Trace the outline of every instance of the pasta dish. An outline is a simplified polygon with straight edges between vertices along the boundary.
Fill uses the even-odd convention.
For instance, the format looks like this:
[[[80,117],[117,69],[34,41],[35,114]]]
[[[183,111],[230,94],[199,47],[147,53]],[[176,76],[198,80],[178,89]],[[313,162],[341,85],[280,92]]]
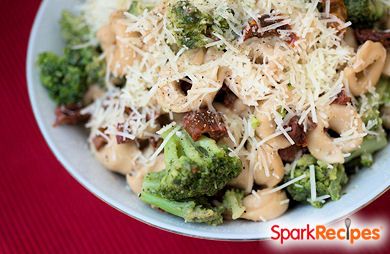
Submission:
[[[372,166],[376,153],[387,145],[386,129],[390,127],[390,35],[390,2],[386,0],[163,0],[85,0],[74,13],[64,9],[60,20],[61,34],[65,42],[64,53],[42,52],[37,59],[42,84],[57,105],[55,126],[82,124],[89,132],[88,142],[91,152],[104,167],[125,177],[130,188],[145,203],[190,222],[219,225],[225,220],[244,219],[254,221],[267,221],[281,216],[296,202],[319,208],[344,196],[343,190],[352,174],[358,174],[358,169]]]

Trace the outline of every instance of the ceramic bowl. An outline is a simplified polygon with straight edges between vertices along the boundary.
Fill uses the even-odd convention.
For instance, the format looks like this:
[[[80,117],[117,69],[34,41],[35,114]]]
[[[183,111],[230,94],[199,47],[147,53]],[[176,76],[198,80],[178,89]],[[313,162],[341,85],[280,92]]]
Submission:
[[[355,212],[372,201],[387,189],[390,184],[390,147],[380,152],[377,156],[374,166],[369,169],[363,169],[351,178],[345,190],[346,194],[342,196],[341,200],[334,202],[330,202],[321,209],[317,209],[310,206],[296,206],[280,218],[266,222],[253,222],[240,220],[226,223],[220,226],[213,226],[185,223],[181,219],[151,208],[137,199],[137,195],[130,192],[123,177],[112,173],[103,168],[94,158],[89,151],[86,139],[87,135],[86,131],[75,127],[66,126],[53,128],[55,104],[50,100],[47,93],[42,86],[39,79],[39,74],[35,64],[37,56],[40,52],[47,51],[62,52],[63,44],[60,34],[59,21],[61,12],[65,9],[74,10],[81,1],[73,0],[46,0],[42,2],[31,33],[28,50],[27,65],[28,88],[32,106],[37,121],[45,139],[55,155],[72,176],[91,192],[111,206],[136,219],[159,228],[185,235],[202,238],[226,240],[253,240],[269,238],[271,234],[270,227],[275,224],[282,225],[305,223],[329,223],[335,221]]]

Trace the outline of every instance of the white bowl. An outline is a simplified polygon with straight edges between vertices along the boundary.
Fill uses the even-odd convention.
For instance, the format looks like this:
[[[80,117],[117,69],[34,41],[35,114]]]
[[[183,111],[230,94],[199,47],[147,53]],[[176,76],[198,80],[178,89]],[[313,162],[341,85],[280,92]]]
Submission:
[[[137,196],[129,191],[124,178],[105,170],[94,158],[88,149],[86,139],[87,135],[85,131],[78,128],[68,126],[53,128],[55,104],[51,101],[41,84],[35,62],[38,54],[46,50],[62,53],[63,43],[60,36],[58,21],[62,10],[67,9],[74,10],[79,1],[75,0],[44,0],[36,17],[30,38],[28,51],[27,66],[28,87],[34,114],[41,130],[47,142],[58,159],[69,172],[75,178],[92,193],[112,206],[134,218],[163,229],[186,235],[203,238],[229,240],[252,240],[269,238],[271,234],[270,227],[275,224],[283,225],[314,222],[326,224],[355,212],[372,201],[387,189],[390,185],[390,146],[381,152],[377,156],[375,165],[370,169],[364,169],[352,178],[345,190],[346,194],[342,196],[341,200],[334,202],[330,202],[321,209],[317,209],[310,206],[299,206],[292,209],[279,219],[267,222],[257,222],[241,221],[228,222],[218,227],[186,223],[181,219],[153,209],[138,200]]]

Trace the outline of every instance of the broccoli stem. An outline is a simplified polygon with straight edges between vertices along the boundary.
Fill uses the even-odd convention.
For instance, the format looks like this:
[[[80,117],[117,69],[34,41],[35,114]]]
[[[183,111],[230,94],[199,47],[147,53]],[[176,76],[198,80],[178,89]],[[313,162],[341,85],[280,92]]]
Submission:
[[[178,148],[177,150],[178,145],[178,141],[175,135],[174,135],[167,143],[165,147],[164,148],[164,158],[166,166],[171,165],[172,165],[174,161],[177,161],[179,157],[178,154]]]
[[[231,217],[234,221],[235,220],[241,217],[241,216],[244,212],[246,208],[243,206],[242,201],[244,197],[244,191],[236,189],[231,189],[233,190],[227,190],[224,195],[223,200],[223,205],[226,211],[230,212],[231,213]]]
[[[157,207],[169,213],[183,218],[187,217],[187,213],[193,209],[194,209],[195,205],[196,204],[192,201],[186,202],[179,202],[166,199],[162,198],[157,195],[154,195],[147,192],[142,192],[140,196],[140,199],[145,202],[149,204]]]
[[[165,174],[165,172],[161,171],[159,172],[154,172],[156,173],[146,175],[143,182],[142,188],[147,192],[154,193],[158,192],[160,185],[160,183]]]
[[[344,0],[348,13],[348,19],[352,22],[355,27],[373,27],[375,22],[381,19],[385,14],[387,10],[387,6],[380,0]]]
[[[217,154],[217,155],[221,153],[221,149],[216,143],[214,140],[203,137],[201,137],[197,142],[199,145],[200,146],[206,150],[209,154]]]
[[[181,130],[181,134],[179,138],[179,141],[185,155],[195,162],[200,165],[204,165],[205,163],[205,158],[203,158],[202,154],[197,150],[193,140],[192,139],[186,132],[182,131]]]
[[[169,213],[182,218],[187,222],[207,223],[211,225],[218,225],[222,223],[223,219],[221,213],[218,209],[206,208],[198,204],[194,201],[183,201],[181,202],[169,200],[153,194],[146,192],[141,192],[140,199],[144,202],[161,209]]]
[[[186,132],[182,131],[178,131],[179,135],[178,137],[175,133],[169,140],[164,148],[165,164],[170,165],[175,161],[179,159],[181,155],[180,152],[189,157],[195,162],[200,164],[204,163],[204,159],[201,154],[196,148],[192,139]],[[169,133],[174,130],[171,129],[165,132],[162,136],[165,140]]]

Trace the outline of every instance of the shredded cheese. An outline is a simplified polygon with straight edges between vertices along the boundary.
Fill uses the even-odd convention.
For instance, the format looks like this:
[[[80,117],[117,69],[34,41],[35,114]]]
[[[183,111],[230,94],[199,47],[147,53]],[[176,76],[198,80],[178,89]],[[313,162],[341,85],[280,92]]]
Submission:
[[[310,177],[311,196],[311,200],[313,201],[316,200],[317,196],[316,191],[316,184],[315,173],[315,169],[314,165],[310,165],[309,167]]]
[[[109,22],[111,14],[117,10],[123,10],[124,15],[121,21],[126,28],[124,33],[115,35],[116,44],[124,45],[119,60],[130,58],[124,51],[133,53],[133,61],[119,61],[114,53],[117,45],[113,45],[104,55],[107,63],[106,79],[107,91],[105,95],[82,111],[92,115],[87,127],[91,129],[90,142],[97,134],[108,140],[113,135],[133,140],[151,137],[157,138],[167,130],[172,129],[162,143],[146,160],[154,160],[163,150],[169,140],[179,129],[181,123],[177,114],[159,104],[160,88],[183,79],[192,85],[183,106],[203,105],[202,100],[209,97],[213,98],[224,82],[237,97],[247,110],[240,112],[226,109],[223,116],[228,136],[222,141],[228,144],[231,156],[238,156],[248,163],[251,174],[258,169],[262,169],[267,177],[281,178],[270,170],[270,155],[265,148],[272,139],[282,136],[292,145],[296,142],[288,135],[292,128],[286,125],[292,117],[299,116],[299,124],[303,124],[306,132],[309,119],[316,123],[323,120],[326,124],[328,107],[344,87],[350,95],[348,84],[344,84],[344,73],[340,70],[351,63],[356,54],[353,49],[345,44],[337,29],[328,27],[330,22],[337,23],[340,30],[350,26],[351,22],[343,22],[330,13],[330,0],[326,0],[324,13],[320,13],[317,8],[319,1],[291,0],[284,1],[276,0],[259,1],[249,0],[238,1],[222,0],[190,0],[193,5],[201,11],[224,18],[229,27],[225,33],[212,33],[213,39],[206,45],[205,50],[224,48],[216,57],[199,64],[191,63],[192,59],[182,60],[189,49],[172,46],[176,41],[174,34],[168,27],[168,19],[166,12],[168,1],[156,1],[156,8],[136,16],[127,12],[132,0],[87,0],[83,5],[82,10],[92,30],[96,32]],[[260,138],[251,124],[250,117],[269,100],[275,101],[274,108],[268,113],[276,128],[274,132],[266,137]],[[264,15],[268,15],[267,21],[274,21],[271,25],[259,28],[258,34],[276,30],[279,35],[265,38],[255,38],[244,41],[242,32],[250,20],[255,20]],[[302,175],[287,182],[267,192],[273,193],[293,184],[297,187],[303,187],[296,182],[310,175],[311,200],[323,201],[325,197],[316,197],[315,173],[312,165],[309,175]],[[356,134],[354,127],[332,140],[336,144],[364,137],[376,123],[368,122],[365,134]],[[110,80],[120,69],[124,70],[126,82],[124,88],[116,88]],[[160,126],[156,119],[161,115],[167,113],[173,122],[165,127]],[[222,75],[222,81],[206,75],[211,69]],[[296,165],[296,160],[290,165],[289,174],[293,178]],[[287,110],[287,115],[283,117],[276,111],[281,108]],[[297,38],[292,45],[287,41],[293,34]],[[208,101],[209,108],[217,107]],[[279,29],[288,25],[288,29]],[[140,35],[135,37],[128,34]]]
[[[285,200],[280,201],[280,205],[284,205],[289,203],[291,201],[289,199],[285,199]]]
[[[166,137],[162,143],[156,150],[153,155],[149,158],[149,161],[153,161],[163,150],[166,145],[173,136],[179,129],[180,131],[180,126],[176,126]]]
[[[279,186],[268,191],[263,193],[265,195],[269,194],[274,193],[283,189],[307,177],[307,176],[308,175],[304,174],[291,180]]]

